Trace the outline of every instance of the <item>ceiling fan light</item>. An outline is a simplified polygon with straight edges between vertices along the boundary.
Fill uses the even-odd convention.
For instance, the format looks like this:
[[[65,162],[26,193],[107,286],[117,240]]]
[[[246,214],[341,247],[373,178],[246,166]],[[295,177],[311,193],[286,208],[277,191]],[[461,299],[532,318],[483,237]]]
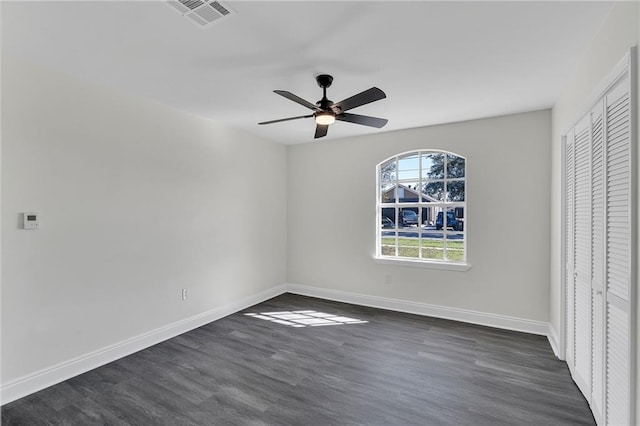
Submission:
[[[317,124],[320,125],[329,125],[335,122],[335,115],[329,112],[322,112],[320,113],[316,113],[315,118]]]

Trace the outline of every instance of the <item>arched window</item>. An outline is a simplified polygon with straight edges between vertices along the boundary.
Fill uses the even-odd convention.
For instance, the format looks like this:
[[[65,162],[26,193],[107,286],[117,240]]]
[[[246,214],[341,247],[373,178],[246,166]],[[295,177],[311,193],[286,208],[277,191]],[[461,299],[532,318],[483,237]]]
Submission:
[[[399,154],[384,161],[377,166],[377,258],[430,263],[443,263],[466,264],[466,237],[467,229],[465,221],[466,213],[466,159],[454,153],[436,150],[420,150]]]

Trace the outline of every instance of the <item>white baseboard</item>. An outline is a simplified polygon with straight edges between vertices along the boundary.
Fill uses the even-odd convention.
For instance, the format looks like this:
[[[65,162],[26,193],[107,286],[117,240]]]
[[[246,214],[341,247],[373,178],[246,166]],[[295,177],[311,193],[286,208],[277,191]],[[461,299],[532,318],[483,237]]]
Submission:
[[[231,303],[173,323],[98,350],[61,363],[11,381],[0,386],[0,404],[3,405],[43,389],[141,350],[219,319],[286,292],[286,285],[282,284],[260,292]]]
[[[553,351],[556,357],[562,360],[564,360],[564,356],[561,356],[561,354],[559,350],[559,343],[558,345],[559,340],[558,335],[556,331],[550,323],[548,326],[547,337]]]
[[[429,304],[348,292],[288,283],[286,287],[288,292],[308,296],[348,303],[402,312],[453,320],[475,324],[547,336],[549,329],[549,323],[481,312],[461,309]]]

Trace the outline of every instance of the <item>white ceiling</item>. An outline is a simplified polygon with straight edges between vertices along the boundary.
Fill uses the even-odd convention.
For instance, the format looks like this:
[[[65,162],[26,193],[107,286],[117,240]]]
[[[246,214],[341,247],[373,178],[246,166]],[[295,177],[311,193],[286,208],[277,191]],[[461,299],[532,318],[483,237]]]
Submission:
[[[334,82],[327,92],[335,102],[376,85],[387,93],[387,98],[350,111],[390,119],[382,130],[341,122],[330,125],[328,139],[437,124],[547,108],[552,106],[571,71],[609,11],[612,3],[586,2],[424,2],[239,1],[225,2],[236,14],[203,30],[164,2],[144,1],[2,2],[2,7],[2,49],[24,59],[138,96],[148,98],[281,143],[292,144],[313,141],[315,124],[311,118],[258,127],[257,122],[307,114],[307,109],[271,92],[275,89],[287,90],[314,103],[322,97],[313,77],[320,72],[334,75]]]

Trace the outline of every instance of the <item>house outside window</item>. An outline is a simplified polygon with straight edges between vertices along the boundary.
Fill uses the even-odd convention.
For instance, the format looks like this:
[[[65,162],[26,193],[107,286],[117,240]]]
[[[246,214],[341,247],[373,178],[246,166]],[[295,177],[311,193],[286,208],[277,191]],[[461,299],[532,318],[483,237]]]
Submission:
[[[466,264],[466,238],[467,228],[465,220],[466,212],[466,159],[454,153],[437,150],[419,150],[399,154],[385,160],[377,166],[377,230],[376,258],[433,264]]]

